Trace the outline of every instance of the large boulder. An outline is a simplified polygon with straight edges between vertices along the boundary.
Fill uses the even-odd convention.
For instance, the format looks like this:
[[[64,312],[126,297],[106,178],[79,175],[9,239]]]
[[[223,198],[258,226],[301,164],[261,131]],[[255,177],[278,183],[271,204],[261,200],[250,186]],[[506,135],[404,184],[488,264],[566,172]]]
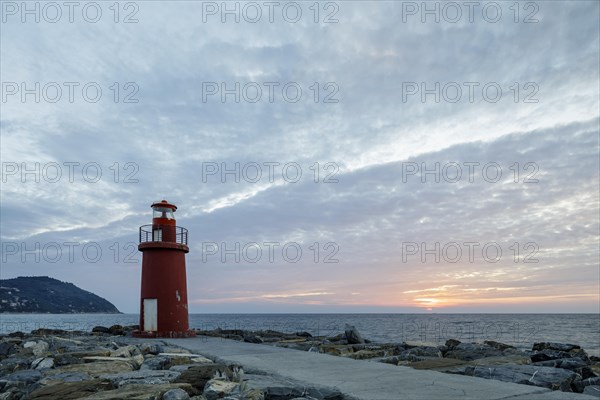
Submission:
[[[126,335],[126,331],[124,327],[120,325],[114,325],[108,328],[109,335],[110,334],[115,336],[119,336]]]
[[[583,394],[584,394],[597,397],[600,398],[600,385],[594,385],[590,386],[586,386],[584,389]]]
[[[37,370],[52,368],[54,365],[54,359],[51,357],[44,357],[36,359],[32,362],[31,367],[33,369],[39,369]]]
[[[107,362],[97,361],[99,362],[94,362],[82,364],[67,365],[44,371],[46,376],[55,374],[73,372],[79,372],[87,374],[93,377],[97,377],[103,374],[107,374],[123,372],[133,371],[133,367],[130,363],[122,362]]]
[[[174,389],[182,389],[192,396],[199,393],[188,384],[164,384],[148,385],[132,384],[130,385],[126,385],[114,390],[109,390],[96,393],[84,398],[87,400],[137,400],[160,399],[167,392]]]
[[[27,357],[13,356],[0,361],[0,377],[4,376],[16,371],[21,370],[29,369],[31,364],[34,359],[33,357]]]
[[[15,344],[16,343],[6,342],[0,342],[0,359],[1,359],[10,355],[16,352],[17,348]]]
[[[63,372],[56,374],[47,376],[38,382],[43,385],[51,384],[56,381],[65,382],[79,382],[83,381],[92,380],[91,376],[85,373],[79,372]]]
[[[445,342],[445,346],[447,350],[452,350],[458,345],[462,343],[458,340],[454,339],[449,339]]]
[[[579,345],[550,342],[538,342],[533,344],[532,351],[552,350],[568,352],[577,349],[581,348]]]
[[[125,357],[98,357],[100,356],[83,357],[83,361],[87,363],[100,362],[112,362],[116,364],[120,363],[127,364],[131,365],[133,369],[138,369],[142,365],[144,361],[144,357],[140,354],[127,358]]]
[[[228,381],[217,379],[210,379],[206,384],[204,388],[203,395],[207,400],[216,400],[221,399],[228,395],[233,393],[239,386],[239,384],[235,382]]]
[[[102,326],[94,326],[96,327],[92,328],[92,333],[95,334],[110,334],[110,332],[109,328]]]
[[[357,329],[353,326],[346,324],[345,327],[345,337],[347,341],[348,344],[360,344],[365,343],[365,341],[360,334]]]
[[[111,352],[109,349],[97,348],[98,349],[86,350],[77,350],[54,354],[55,364],[61,366],[59,365],[64,365],[75,364],[84,362],[83,357],[105,357],[109,356]]]
[[[346,345],[342,345],[331,344],[327,345],[321,345],[318,350],[322,353],[339,356],[341,355],[353,353],[353,349],[352,346]]]
[[[600,386],[600,377],[596,376],[576,381],[573,386],[575,390],[575,391],[580,393],[584,392],[586,387],[591,386]]]
[[[245,387],[249,390],[253,390],[264,393],[265,399],[280,400],[284,400],[296,397],[308,396],[310,398],[320,400],[344,400],[343,394],[336,390],[312,386],[307,387],[300,383],[281,377],[265,375],[244,374]]]
[[[12,387],[7,389],[3,389],[0,393],[0,400],[19,400],[24,397],[25,393],[25,390],[14,387]]]
[[[498,356],[504,354],[496,348],[486,344],[470,343],[460,343],[454,346],[453,346],[451,350],[446,351],[445,357],[450,358],[454,358],[468,361],[487,357]]]
[[[31,392],[28,399],[33,400],[67,400],[84,398],[99,391],[110,390],[114,388],[109,382],[98,380],[85,380],[87,381],[73,382],[59,382],[38,388]]]
[[[190,398],[189,394],[185,391],[182,389],[178,388],[176,389],[172,389],[165,392],[162,398],[162,400],[189,400]]]
[[[7,375],[0,377],[0,387],[6,389],[11,387],[24,388],[36,382],[42,378],[42,374],[37,370],[24,370],[20,371],[17,371]]]
[[[355,352],[342,355],[344,357],[360,360],[369,359],[380,357],[382,357],[386,354],[384,350],[360,350]]]
[[[215,374],[220,374],[229,378],[231,378],[233,374],[230,368],[224,364],[217,363],[213,364],[206,364],[183,366],[180,368],[174,367],[170,370],[180,371],[180,376],[174,381],[178,383],[186,383],[190,384],[195,388],[199,390],[203,389],[208,381],[212,379]]]
[[[566,359],[574,357],[571,353],[557,350],[553,350],[547,349],[531,354],[531,361],[534,363],[545,361],[561,359]]]
[[[34,356],[39,357],[45,356],[49,349],[49,344],[44,341],[41,340],[37,341],[29,341],[25,343],[24,342],[23,348],[31,350]]]
[[[535,365],[558,368],[561,368],[573,371],[580,375],[582,379],[592,378],[596,376],[593,372],[591,368],[586,361],[580,358],[564,358],[560,359],[550,360],[532,363]]]
[[[137,346],[131,345],[127,345],[129,346],[124,346],[120,347],[110,352],[110,356],[113,357],[130,357],[141,354],[140,351]]]
[[[166,356],[157,356],[155,357],[147,357],[144,361],[142,365],[140,366],[140,370],[163,370],[171,368],[171,358]]]
[[[481,365],[468,367],[464,370],[466,375],[515,383],[542,387],[554,390],[572,391],[571,385],[578,377],[576,373],[564,369],[531,365],[505,365],[501,366]]]
[[[108,374],[100,375],[100,379],[111,381],[115,387],[119,387],[131,384],[149,384],[153,385],[160,384],[167,384],[175,381],[181,374],[180,372],[174,371],[137,370],[139,371],[126,372],[114,374]]]
[[[436,347],[430,346],[422,346],[420,347],[415,347],[405,350],[398,355],[398,360],[409,361],[421,361],[430,358],[441,358],[442,354],[440,350]]]
[[[572,358],[579,358],[583,360],[589,365],[591,361],[587,354],[580,346],[572,344],[568,344],[549,342],[540,342],[534,344],[532,348],[533,353],[531,355],[531,359],[533,363],[544,361],[561,359]]]
[[[139,346],[141,353],[145,355],[148,354],[157,355],[165,350],[163,350],[163,345],[159,343],[144,343]]]
[[[489,340],[485,340],[487,341],[484,341],[484,344],[494,348],[502,352],[505,352],[507,351],[514,352],[518,350],[513,346],[509,345],[499,342]]]

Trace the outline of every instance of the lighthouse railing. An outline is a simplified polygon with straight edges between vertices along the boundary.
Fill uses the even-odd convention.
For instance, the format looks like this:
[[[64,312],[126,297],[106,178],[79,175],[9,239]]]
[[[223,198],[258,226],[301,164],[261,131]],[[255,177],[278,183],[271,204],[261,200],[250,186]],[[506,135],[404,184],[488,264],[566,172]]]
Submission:
[[[188,229],[179,226],[169,225],[144,225],[139,227],[139,243],[154,242],[168,242],[188,245]]]

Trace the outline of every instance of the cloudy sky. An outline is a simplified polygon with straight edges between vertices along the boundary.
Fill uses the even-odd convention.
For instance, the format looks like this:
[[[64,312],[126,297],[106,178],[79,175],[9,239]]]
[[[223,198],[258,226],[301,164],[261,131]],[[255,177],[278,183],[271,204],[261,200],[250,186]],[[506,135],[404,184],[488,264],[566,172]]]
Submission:
[[[125,312],[138,312],[142,253],[137,252],[138,226],[151,223],[151,202],[165,198],[177,205],[176,222],[189,230],[188,285],[190,312],[599,312],[599,101],[599,3],[593,1],[481,2],[471,8],[460,4],[382,1],[239,3],[181,1],[81,2],[72,8],[41,3],[2,2],[1,53],[2,108],[0,117],[2,172],[1,208],[2,278],[42,274],[70,282],[105,297]]]

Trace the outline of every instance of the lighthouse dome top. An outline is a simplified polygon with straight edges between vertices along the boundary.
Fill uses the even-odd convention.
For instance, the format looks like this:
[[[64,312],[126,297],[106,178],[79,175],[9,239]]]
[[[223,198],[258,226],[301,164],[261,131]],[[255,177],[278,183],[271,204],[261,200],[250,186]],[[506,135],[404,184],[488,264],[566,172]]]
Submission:
[[[160,201],[154,202],[151,206],[153,210],[153,218],[165,218],[170,220],[174,219],[173,213],[178,208],[174,205],[165,200]]]
[[[177,206],[168,202],[167,200],[163,200],[159,201],[155,201],[151,206],[152,208],[159,207],[163,207],[172,209],[174,212],[177,208]]]

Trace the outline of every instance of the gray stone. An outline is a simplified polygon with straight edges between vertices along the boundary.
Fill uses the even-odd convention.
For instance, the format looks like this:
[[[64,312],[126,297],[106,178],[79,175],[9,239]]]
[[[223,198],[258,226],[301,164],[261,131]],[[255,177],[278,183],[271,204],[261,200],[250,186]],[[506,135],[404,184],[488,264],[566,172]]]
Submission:
[[[349,345],[350,344],[360,344],[365,343],[365,341],[360,334],[357,329],[353,326],[346,324],[345,327],[345,337]]]
[[[4,386],[4,388],[15,387],[23,388],[27,386],[36,382],[42,378],[40,371],[36,370],[24,370],[20,371],[17,371],[7,375],[0,377],[0,387]]]
[[[171,358],[166,356],[158,356],[150,358],[146,358],[143,363],[140,367],[141,370],[160,370],[169,369],[171,366]]]
[[[473,367],[468,367],[464,370],[466,375],[515,383],[542,387],[554,390],[568,391],[572,391],[571,385],[577,377],[576,373],[564,369],[531,365],[514,365],[494,366],[481,365]]]
[[[140,352],[137,346],[132,345],[128,345],[128,346],[119,347],[111,352],[110,355],[112,357],[131,357],[140,354]]]
[[[533,344],[532,351],[552,350],[568,352],[575,349],[580,349],[579,345],[550,342],[538,342]]]
[[[221,399],[227,395],[232,393],[239,385],[238,383],[234,382],[217,379],[211,379],[205,385],[203,393],[204,397],[208,400],[214,400]]]
[[[45,375],[72,372],[79,372],[86,373],[93,377],[105,374],[112,374],[120,372],[128,372],[133,370],[133,366],[129,363],[123,362],[107,362],[100,361],[96,362],[93,362],[82,364],[67,365],[45,371]]]
[[[445,343],[445,348],[446,346],[447,350],[452,350],[458,345],[462,343],[458,340],[454,339],[448,339]]]
[[[44,384],[50,381],[74,382],[79,382],[93,379],[91,376],[85,373],[79,372],[63,372],[56,374],[47,376],[40,382]]]
[[[593,385],[591,386],[586,386],[583,392],[583,394],[594,396],[600,399],[600,385]]]
[[[143,355],[144,354],[148,354],[157,355],[162,352],[164,351],[162,345],[158,343],[145,343],[139,346],[141,351]]]
[[[113,386],[108,382],[95,379],[96,380],[90,380],[74,382],[58,382],[45,386],[38,387],[31,392],[27,398],[30,400],[71,400],[84,398],[97,392],[113,389]]]
[[[115,374],[108,374],[100,375],[100,379],[108,380],[118,387],[131,384],[166,384],[174,382],[181,374],[175,371],[165,371],[143,370],[139,370],[135,371]]]
[[[198,390],[202,390],[210,379],[211,380],[216,373],[223,374],[231,380],[232,374],[231,370],[227,365],[215,363],[217,364],[203,364],[190,366],[184,370],[176,380],[179,383],[188,383]]]
[[[263,341],[259,336],[253,335],[246,335],[248,336],[244,336],[244,342],[261,344]]]
[[[36,342],[30,341],[25,343],[23,346],[26,349],[31,349],[33,353],[36,357],[41,357],[45,355],[49,348],[49,346],[47,342],[41,340]]]
[[[572,355],[568,352],[547,349],[531,354],[531,360],[533,363],[551,360],[564,359],[568,358],[572,358]]]
[[[105,334],[109,334],[110,332],[109,328],[102,326],[97,326],[92,329],[92,333],[98,333]]]
[[[125,335],[126,333],[125,329],[123,326],[119,325],[114,325],[109,328],[108,329],[109,333],[116,336],[119,335]]]
[[[426,346],[421,347],[416,347],[405,350],[398,355],[398,360],[413,361],[422,361],[428,357],[441,358],[442,356],[441,351],[436,347]]]
[[[165,392],[163,396],[163,400],[186,400],[190,399],[190,397],[187,392],[182,389],[172,389],[166,392]]]
[[[502,351],[490,346],[485,344],[469,343],[461,343],[452,347],[452,350],[450,350],[445,353],[445,357],[450,358],[454,358],[462,360],[473,360],[482,358],[502,355]]]
[[[184,384],[168,384],[146,385],[130,384],[132,385],[126,385],[117,389],[104,391],[93,394],[84,398],[87,400],[140,400],[161,399],[162,395],[170,390],[180,388],[191,394],[197,393],[192,389],[190,385]]]
[[[31,365],[32,369],[39,369],[37,370],[52,368],[54,365],[54,359],[50,357],[42,357],[44,358],[39,358],[33,361]]]
[[[0,342],[0,357],[5,357],[16,352],[16,346],[14,343],[6,342]]]
[[[499,342],[487,340],[483,343],[498,350],[504,352],[507,350],[515,350],[517,349],[513,346],[509,345]]]
[[[280,377],[266,375],[244,374],[245,383],[248,389],[257,389],[265,393],[265,399],[274,400],[286,400],[292,397],[301,397],[305,395],[312,397],[319,400],[343,400],[343,395],[338,391],[330,389],[312,386],[308,387],[288,379]]]
[[[534,365],[544,366],[548,367],[561,368],[573,371],[580,375],[584,379],[595,377],[595,374],[594,374],[586,361],[580,358],[563,358],[561,359],[550,360],[531,363]]]
[[[0,376],[6,375],[18,370],[29,369],[32,361],[33,361],[33,357],[13,356],[0,361]]]
[[[578,380],[580,381],[575,381],[573,385],[576,392],[584,392],[585,388],[589,386],[600,386],[600,377],[594,376],[595,377],[590,377],[586,379]]]
[[[0,400],[18,400],[22,398],[24,393],[23,392],[23,391],[15,387],[12,387],[7,389],[0,392]]]

